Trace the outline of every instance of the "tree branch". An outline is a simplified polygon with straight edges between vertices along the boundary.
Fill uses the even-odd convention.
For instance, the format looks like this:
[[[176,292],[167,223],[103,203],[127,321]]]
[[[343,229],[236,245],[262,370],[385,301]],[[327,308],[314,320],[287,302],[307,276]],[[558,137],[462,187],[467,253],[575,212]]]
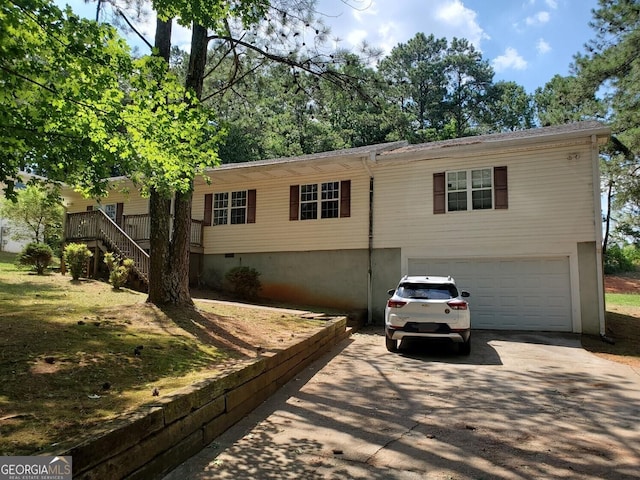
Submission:
[[[118,9],[117,10],[117,14],[122,17],[122,18],[136,35],[148,46],[150,50],[153,50],[153,47],[144,37],[133,25],[123,12],[122,10]]]

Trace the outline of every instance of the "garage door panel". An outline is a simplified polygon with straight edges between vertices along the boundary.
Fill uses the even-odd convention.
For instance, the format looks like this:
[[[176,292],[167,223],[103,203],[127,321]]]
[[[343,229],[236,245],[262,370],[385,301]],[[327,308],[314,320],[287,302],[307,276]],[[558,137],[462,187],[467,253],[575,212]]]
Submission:
[[[473,259],[465,260],[412,258],[408,259],[408,273],[415,275],[453,275],[460,289],[467,290],[471,293],[470,304],[473,328],[530,330],[571,331],[571,304],[569,262],[568,257],[548,257],[524,259]]]

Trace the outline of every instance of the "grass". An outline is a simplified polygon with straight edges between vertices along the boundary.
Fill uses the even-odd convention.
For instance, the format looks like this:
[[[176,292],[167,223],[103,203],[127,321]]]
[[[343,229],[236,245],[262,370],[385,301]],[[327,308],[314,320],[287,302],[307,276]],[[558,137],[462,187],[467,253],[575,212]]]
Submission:
[[[606,335],[613,343],[605,342],[597,336],[583,336],[582,341],[584,348],[598,355],[613,361],[631,366],[640,372],[640,294],[634,293],[606,293],[605,300],[607,309],[606,316]]]
[[[147,295],[125,289],[118,291],[103,282],[91,280],[74,281],[59,274],[35,275],[14,265],[15,255],[0,252],[0,455],[32,455],[61,443],[76,443],[102,427],[105,422],[155,400],[154,389],[165,395],[216,373],[231,362],[256,356],[258,350],[281,348],[294,337],[316,331],[325,322],[305,319],[279,311],[228,305],[220,307],[209,303],[198,305],[198,309],[161,309],[145,303]]]
[[[609,293],[605,294],[605,301],[607,306],[614,306],[618,307],[622,306],[640,308],[640,292],[636,294],[624,293]]]

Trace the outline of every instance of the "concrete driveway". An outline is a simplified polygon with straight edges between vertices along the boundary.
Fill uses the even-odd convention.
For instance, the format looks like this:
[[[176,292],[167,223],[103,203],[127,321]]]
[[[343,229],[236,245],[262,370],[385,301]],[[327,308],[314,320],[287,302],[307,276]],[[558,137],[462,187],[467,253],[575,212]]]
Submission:
[[[583,350],[576,335],[474,331],[471,356],[459,357],[449,348],[416,344],[396,355],[386,352],[381,329],[365,329],[352,337],[283,388],[249,416],[200,453],[167,476],[165,480],[204,479],[536,479],[640,479],[640,373],[626,366],[603,360]]]

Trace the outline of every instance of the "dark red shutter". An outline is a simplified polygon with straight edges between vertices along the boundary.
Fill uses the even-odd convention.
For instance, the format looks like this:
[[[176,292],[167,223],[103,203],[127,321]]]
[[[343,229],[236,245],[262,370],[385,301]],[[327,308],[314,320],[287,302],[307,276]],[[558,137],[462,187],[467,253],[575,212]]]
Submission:
[[[290,185],[290,221],[294,221],[299,219],[299,185]]]
[[[117,225],[122,226],[123,220],[123,214],[124,204],[122,203],[117,203],[116,206],[116,220],[115,220]]]
[[[495,209],[508,209],[508,193],[507,170],[506,165],[501,167],[494,167],[494,199]]]
[[[351,181],[349,180],[341,181],[340,188],[340,218],[350,217]]]
[[[446,193],[445,172],[441,173],[433,173],[433,210],[434,214],[442,214],[446,213]]]
[[[205,194],[204,199],[204,211],[203,222],[204,226],[212,226],[212,218],[213,198],[213,194]]]
[[[253,190],[248,190],[247,195],[247,223],[256,223],[256,189],[251,189]]]

